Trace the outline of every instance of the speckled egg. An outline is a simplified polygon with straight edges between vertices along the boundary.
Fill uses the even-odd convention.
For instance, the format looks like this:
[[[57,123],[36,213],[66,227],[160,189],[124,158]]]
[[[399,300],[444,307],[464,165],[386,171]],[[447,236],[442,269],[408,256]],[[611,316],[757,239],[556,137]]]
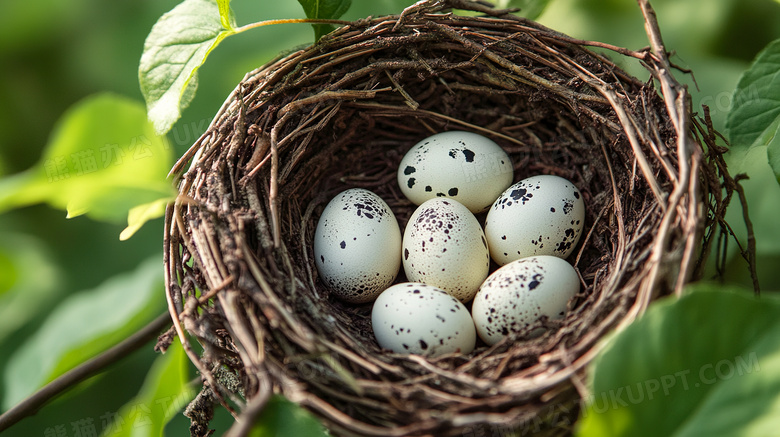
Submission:
[[[491,346],[512,332],[517,333],[536,321],[543,315],[555,319],[563,317],[569,300],[579,291],[579,281],[577,273],[567,261],[554,256],[535,256],[514,261],[502,267],[489,276],[476,294],[472,307],[472,315],[479,337]],[[541,330],[535,330],[532,335],[541,334]]]
[[[417,208],[408,221],[403,238],[403,264],[406,275],[410,281],[424,283],[441,288],[463,302],[470,301],[489,272],[490,259],[487,242],[480,224],[472,213],[464,206],[455,200],[446,198],[435,198],[426,201]]]
[[[475,327],[467,308],[459,301],[441,289],[421,283],[399,283],[383,291],[376,300],[372,309],[372,325],[375,336],[380,346],[398,353],[409,353],[433,356],[456,352],[467,354],[474,350],[476,339]]]
[[[385,289],[392,284],[400,268],[402,239],[400,228],[392,211],[380,197],[368,190],[356,188],[344,191],[333,198],[326,206],[318,222],[314,237],[314,251],[315,263],[320,277],[336,296],[348,302],[357,303],[369,302]]]
[[[533,255],[550,255],[565,258],[571,254],[580,238],[583,229],[585,209],[581,193],[572,183],[561,177],[550,175],[541,175],[527,178],[514,184],[504,191],[494,203],[488,213],[485,224],[485,233],[493,260],[500,265],[504,265],[512,261]]]
[[[488,138],[474,133],[462,131],[448,131],[431,136],[419,142],[406,153],[399,165],[397,179],[402,192],[409,200],[418,205],[429,199],[437,197],[449,197],[457,200],[475,214],[487,210],[498,196],[513,182],[513,168],[510,158],[500,146]]]

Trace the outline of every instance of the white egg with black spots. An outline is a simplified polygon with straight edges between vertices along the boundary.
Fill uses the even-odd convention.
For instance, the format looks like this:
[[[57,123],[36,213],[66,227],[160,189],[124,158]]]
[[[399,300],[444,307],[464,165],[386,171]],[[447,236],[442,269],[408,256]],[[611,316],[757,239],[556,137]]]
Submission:
[[[577,273],[567,261],[554,256],[535,256],[514,261],[500,268],[488,277],[475,296],[472,306],[472,315],[479,337],[489,345],[495,344],[511,333],[518,333],[537,321],[542,315],[552,319],[562,318],[566,310],[568,301],[579,292],[579,281]],[[531,335],[541,334],[541,330],[535,330]]]
[[[443,289],[463,302],[470,301],[489,272],[490,259],[487,242],[482,229],[475,216],[464,206],[455,200],[446,198],[434,198],[425,202],[416,209],[410,218],[404,231],[402,260],[405,273],[409,281],[425,283]]]
[[[392,284],[400,268],[402,238],[400,228],[394,215],[389,207],[379,196],[368,190],[356,188],[344,191],[333,198],[326,206],[318,222],[314,237],[314,254],[316,267],[322,280],[336,296],[348,302],[357,303],[369,302],[385,289]]]
[[[406,153],[399,166],[397,177],[400,188],[404,195],[417,206],[434,197],[449,197],[457,200],[474,213],[482,212],[488,209],[499,195],[513,182],[513,166],[507,153],[495,142],[483,136],[474,133],[462,131],[448,131],[431,136],[419,142]]]
[[[461,302],[439,288],[420,283],[401,283],[393,286],[382,292],[374,303],[372,310],[372,327],[380,347],[400,353],[420,354],[430,356],[434,356],[458,352],[465,354],[469,353],[474,349],[476,341],[476,331],[469,311]]]
[[[565,258],[571,254],[580,238],[583,229],[585,214],[585,207],[581,193],[572,182],[560,177],[551,175],[541,175],[527,178],[514,184],[504,191],[494,203],[488,213],[485,224],[485,231],[492,259],[500,266],[521,258],[537,255],[550,255]]]

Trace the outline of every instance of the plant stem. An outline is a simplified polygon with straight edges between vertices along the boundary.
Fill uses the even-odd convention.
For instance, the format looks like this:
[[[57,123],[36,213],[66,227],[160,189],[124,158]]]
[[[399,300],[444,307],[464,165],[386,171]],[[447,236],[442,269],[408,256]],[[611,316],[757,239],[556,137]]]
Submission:
[[[306,18],[304,19],[281,19],[267,20],[248,24],[234,29],[234,33],[240,33],[251,29],[269,25],[284,24],[294,24],[298,23],[311,24],[323,24],[346,25],[352,23],[349,21],[330,19],[310,19]]]
[[[167,311],[126,339],[100,354],[65,373],[49,383],[4,413],[0,417],[0,433],[24,418],[36,414],[45,405],[67,390],[90,377],[95,375],[110,365],[124,358],[158,336],[161,330],[170,323],[170,316]]]

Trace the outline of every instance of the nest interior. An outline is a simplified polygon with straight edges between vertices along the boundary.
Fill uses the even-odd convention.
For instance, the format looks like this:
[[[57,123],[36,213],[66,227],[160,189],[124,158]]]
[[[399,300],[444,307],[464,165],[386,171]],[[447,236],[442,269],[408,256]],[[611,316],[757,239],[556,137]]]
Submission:
[[[277,392],[306,407],[340,435],[459,435],[490,427],[567,433],[576,414],[585,365],[593,359],[603,334],[634,319],[653,298],[677,290],[693,275],[707,250],[700,242],[712,224],[704,213],[710,167],[702,162],[702,148],[696,140],[683,149],[662,97],[651,82],[637,80],[577,41],[529,21],[498,11],[486,11],[490,16],[457,16],[435,8],[419,8],[399,16],[370,19],[343,26],[311,47],[295,51],[247,75],[224,104],[207,131],[175,166],[181,196],[167,211],[166,280],[169,305],[176,329],[209,390],[226,408],[248,410]],[[379,349],[370,326],[371,304],[353,305],[335,300],[318,278],[311,250],[317,219],[327,201],[345,188],[362,187],[376,192],[391,206],[403,228],[414,207],[397,188],[396,169],[405,151],[428,135],[449,130],[467,130],[483,134],[500,144],[513,159],[515,181],[537,174],[555,174],[573,181],[584,195],[587,222],[577,249],[570,258],[583,283],[564,320],[542,320],[547,333],[534,339],[511,339],[490,347],[481,345],[470,355],[455,354],[434,358],[393,354]]]

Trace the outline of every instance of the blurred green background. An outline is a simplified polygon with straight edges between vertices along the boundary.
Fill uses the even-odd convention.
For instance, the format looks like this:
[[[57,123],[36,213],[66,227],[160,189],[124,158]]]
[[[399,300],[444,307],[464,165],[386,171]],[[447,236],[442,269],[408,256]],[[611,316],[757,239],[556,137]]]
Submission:
[[[145,38],[158,17],[179,3],[175,0],[33,0],[28,2],[0,1],[0,177],[11,175],[35,165],[57,120],[72,104],[93,93],[111,91],[143,102],[136,73]],[[5,384],[8,361],[36,332],[60,302],[71,296],[94,288],[115,275],[136,269],[145,260],[162,252],[162,220],[154,220],[128,241],[120,242],[118,237],[125,224],[107,224],[82,217],[66,220],[64,212],[40,204],[0,214],[0,273],[0,305],[5,305],[14,294],[29,293],[36,298],[14,308],[17,319],[8,333],[0,332],[0,383]],[[717,127],[722,129],[735,84],[752,59],[767,43],[780,37],[780,2],[769,0],[655,0],[654,4],[668,48],[675,50],[674,62],[694,70],[695,79],[678,74],[691,87],[695,106],[709,105]],[[314,32],[306,25],[283,25],[256,29],[227,39],[214,51],[200,72],[199,89],[194,101],[168,135],[177,158],[203,132],[225,98],[246,73],[286,49],[311,42]],[[77,436],[79,420],[92,419],[99,433],[106,419],[136,394],[155,356],[151,343],[104,374],[63,397],[4,433],[9,436]],[[538,21],[577,38],[604,41],[635,50],[647,45],[642,18],[636,3],[628,0],[553,0]],[[759,277],[765,290],[780,290],[780,231],[777,218],[780,213],[780,189],[763,155],[754,153],[744,162],[732,163],[732,172],[747,172],[751,179],[744,183],[757,236]],[[236,0],[232,4],[239,25],[270,18],[304,17],[296,0],[271,2]],[[411,0],[354,0],[346,19],[400,12]],[[732,246],[726,281],[750,286],[748,271]],[[728,218],[740,239],[746,241],[740,211],[736,203]],[[187,420],[180,418],[168,425],[168,436],[189,435]],[[162,313],[167,305],[161,291],[151,313]],[[644,79],[649,76],[634,62],[623,66]],[[222,413],[216,426],[227,427],[231,419]],[[0,384],[0,395],[7,388]]]

